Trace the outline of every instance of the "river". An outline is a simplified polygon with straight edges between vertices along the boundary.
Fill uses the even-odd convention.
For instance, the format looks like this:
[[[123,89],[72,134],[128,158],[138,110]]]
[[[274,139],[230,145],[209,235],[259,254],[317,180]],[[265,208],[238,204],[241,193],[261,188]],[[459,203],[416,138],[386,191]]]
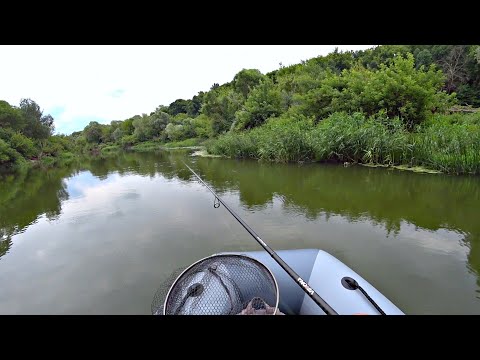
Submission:
[[[0,314],[150,314],[151,303],[158,286],[175,270],[216,252],[260,250],[261,248],[224,208],[214,209],[214,197],[182,164],[183,159],[274,249],[319,248],[331,253],[366,279],[407,314],[480,314],[480,177],[423,174],[365,167],[311,164],[276,164],[213,158],[187,157],[187,151],[166,151],[154,153],[123,153],[115,157],[92,159],[58,169],[43,170],[33,169],[22,175],[0,176]]]

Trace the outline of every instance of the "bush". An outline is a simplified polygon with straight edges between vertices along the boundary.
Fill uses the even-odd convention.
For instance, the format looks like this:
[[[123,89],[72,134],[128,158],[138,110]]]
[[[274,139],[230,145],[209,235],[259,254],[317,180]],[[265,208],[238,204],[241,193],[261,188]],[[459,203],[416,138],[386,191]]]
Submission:
[[[213,136],[212,129],[212,122],[210,118],[203,114],[200,115],[193,119],[193,125],[196,136],[200,138],[209,138]]]
[[[60,155],[59,157],[62,162],[67,163],[73,161],[76,157],[73,153],[69,152],[65,152],[61,154]]]
[[[0,128],[0,138],[5,142],[12,148],[27,158],[35,156],[37,154],[37,150],[32,140],[20,133],[8,128]]]
[[[41,165],[45,167],[49,167],[53,166],[56,162],[56,159],[54,157],[46,156],[41,158]]]
[[[10,139],[10,143],[11,147],[18,151],[20,153],[26,158],[30,158],[36,155],[38,151],[37,150],[32,140],[23,135],[19,133],[14,133]]]
[[[63,152],[65,150],[63,145],[61,141],[59,141],[53,137],[51,137],[47,140],[41,141],[41,145],[40,145],[43,155],[50,156],[57,156]]]
[[[137,139],[135,135],[131,134],[133,135],[129,135],[123,136],[120,140],[120,144],[123,149],[127,149],[136,144],[137,143]]]
[[[15,131],[9,128],[4,128],[0,127],[0,139],[4,140],[6,143],[10,143],[11,136],[12,137],[15,133]]]
[[[277,116],[281,114],[281,104],[282,98],[279,90],[270,79],[266,78],[259,83],[250,93],[242,108],[235,113],[235,117],[236,121],[234,126],[237,130],[254,128],[263,124],[269,118]]]
[[[4,168],[13,169],[21,168],[26,166],[26,162],[22,155],[14,149],[9,146],[3,139],[0,139],[0,167]]]
[[[320,86],[310,91],[305,95],[303,107],[306,114],[314,115],[318,121],[332,113],[345,111],[349,113],[362,112],[371,117],[383,109],[390,118],[399,117],[407,126],[411,130],[426,119],[428,115],[437,112],[442,112],[455,103],[455,94],[448,95],[441,89],[444,83],[444,78],[441,72],[435,70],[433,66],[426,70],[422,67],[415,70],[414,57],[409,53],[405,59],[400,56],[393,58],[393,63],[389,66],[382,64],[378,71],[372,71],[358,66],[348,70],[344,70],[340,75],[332,74],[325,79]]]

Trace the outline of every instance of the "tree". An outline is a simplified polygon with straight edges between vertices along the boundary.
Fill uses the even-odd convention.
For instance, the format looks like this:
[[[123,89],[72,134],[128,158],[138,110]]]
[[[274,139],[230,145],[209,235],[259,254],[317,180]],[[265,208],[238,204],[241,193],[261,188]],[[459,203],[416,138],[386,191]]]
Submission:
[[[252,90],[243,107],[242,110],[237,111],[235,115],[237,121],[235,127],[237,129],[249,129],[263,124],[268,118],[277,116],[281,114],[281,104],[282,98],[279,89],[275,87],[271,79],[265,78],[259,85]]]
[[[169,108],[168,113],[173,116],[174,116],[180,113],[185,113],[185,115],[188,111],[189,105],[189,101],[182,99],[177,99],[169,105]]]
[[[24,156],[24,157],[29,158],[35,155],[36,154],[36,150],[34,144],[31,139],[30,139],[20,133],[16,132],[11,135],[11,136],[9,140],[10,144],[10,146]]]
[[[119,126],[118,128],[114,130],[112,134],[112,139],[116,142],[118,142],[123,136],[124,135],[123,132]]]
[[[102,136],[102,130],[101,126],[98,122],[94,121],[92,121],[84,128],[83,132],[87,141],[88,142],[97,144],[101,142]]]
[[[467,79],[467,65],[466,46],[452,46],[447,56],[441,59],[439,63],[446,77],[446,81],[445,86],[446,90],[450,93],[456,90],[459,84],[464,83]]]
[[[341,73],[344,69],[349,69],[353,66],[354,62],[354,54],[352,51],[348,51],[342,52],[336,47],[333,52],[325,56],[313,58],[305,62],[306,67],[311,67],[312,65],[318,67],[322,70],[328,69],[336,73]]]
[[[7,101],[0,100],[0,127],[6,128],[7,127],[11,128],[15,130],[20,131],[24,128],[25,124],[25,120],[22,115],[18,108],[12,107]]]
[[[51,115],[47,115],[43,116],[43,113],[38,104],[34,101],[30,99],[22,99],[20,103],[20,110],[24,118],[26,123],[24,129],[22,130],[23,134],[30,138],[39,139],[45,139],[49,137],[53,133],[54,129],[54,120]]]
[[[4,140],[0,139],[0,166],[10,165],[11,164],[15,162],[20,155],[20,154],[10,147]]]
[[[155,120],[154,121],[158,123],[156,126],[159,127],[158,131],[160,131],[164,130],[167,124],[172,121],[172,116],[167,112],[164,110],[169,110],[162,107],[158,107],[155,111],[150,114],[150,117]]]
[[[241,107],[244,101],[244,99],[242,95],[234,91],[230,88],[225,87],[223,88],[218,88],[217,90],[206,93],[204,103],[201,110],[201,113],[209,117],[211,120],[213,134],[218,134],[229,130],[235,118],[235,114]]]
[[[121,129],[124,135],[132,135],[135,129],[133,125],[133,118],[130,118],[126,120],[121,123],[120,128]]]
[[[381,64],[390,65],[395,57],[406,55],[411,50],[408,46],[398,45],[384,45],[380,46],[377,46],[371,49],[356,51],[353,55],[364,68],[375,70],[379,69]]]
[[[151,121],[151,120],[149,116],[145,114],[141,114],[143,116],[135,117],[133,121],[133,125],[135,129],[134,134],[137,140],[140,141],[145,141],[151,139],[152,137],[151,132],[152,134]]]
[[[320,87],[309,91],[303,100],[303,108],[306,116],[315,116],[318,121],[335,112],[343,111],[350,112],[362,112],[368,115],[372,115],[382,110],[390,117],[400,117],[410,129],[424,120],[429,113],[443,110],[451,104],[454,99],[454,95],[449,96],[441,90],[444,83],[444,78],[442,72],[436,70],[432,64],[427,70],[423,67],[416,69],[413,55],[409,53],[406,58],[399,56],[394,58],[390,65],[381,64],[378,71],[373,71],[360,66],[348,70],[344,70],[341,75],[333,75],[325,79]]]
[[[418,69],[423,63],[426,67],[432,63],[436,65],[444,72],[446,79],[444,89],[449,93],[456,92],[459,103],[469,105],[480,106],[480,65],[477,58],[477,52],[480,47],[477,45],[415,45],[410,47],[415,58]]]
[[[193,96],[192,100],[188,102],[187,107],[187,114],[190,116],[194,117],[198,115],[199,115],[201,108],[202,107],[205,94],[204,92],[200,91],[197,95]]]
[[[40,119],[40,123],[41,122],[43,126],[49,129],[49,135],[53,135],[54,129],[54,121],[53,117],[49,114],[44,116],[43,115]]]
[[[262,74],[259,70],[255,69],[243,69],[236,74],[233,80],[234,87],[235,91],[243,95],[244,98],[246,99],[250,91],[262,81],[266,76]]]
[[[428,49],[421,49],[423,50],[416,49],[418,50],[414,56],[415,56],[416,67],[418,70],[421,66],[428,67],[432,64],[433,60],[433,59],[432,55]]]
[[[165,129],[169,122],[171,122],[171,117],[168,113],[161,111],[160,112],[156,112],[152,115],[150,117],[151,119],[152,137],[159,137],[161,134]]]
[[[210,118],[204,114],[200,114],[200,115],[193,119],[193,124],[195,131],[196,136],[200,137],[201,138],[207,138],[212,136],[212,123]]]
[[[169,123],[166,128],[165,132],[168,138],[172,141],[176,141],[181,139],[183,134],[183,125],[179,124],[176,125],[172,123]]]

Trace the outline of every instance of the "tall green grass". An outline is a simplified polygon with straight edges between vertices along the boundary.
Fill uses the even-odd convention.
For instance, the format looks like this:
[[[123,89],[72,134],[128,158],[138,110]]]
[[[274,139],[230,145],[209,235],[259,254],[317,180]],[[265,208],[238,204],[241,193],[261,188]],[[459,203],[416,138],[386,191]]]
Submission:
[[[250,131],[237,133],[231,132],[221,136],[217,139],[206,143],[207,151],[212,154],[235,158],[250,158],[259,159],[258,150],[258,144],[256,141],[256,135],[260,132],[256,129]]]
[[[308,133],[314,129],[313,121],[303,116],[295,116],[291,117],[283,117],[271,119],[264,125],[248,131],[240,132],[231,132],[218,138],[216,141],[207,142],[207,151],[212,154],[221,155],[234,158],[250,158],[278,162],[293,162],[306,161],[313,158],[313,148],[309,141]]]
[[[414,147],[414,162],[446,173],[459,174],[480,174],[480,126],[464,123],[457,123],[449,124],[442,122],[424,128],[412,135]]]
[[[315,161],[333,161],[392,165],[399,165],[407,160],[413,149],[409,143],[409,136],[402,123],[398,118],[388,119],[381,116],[375,117],[367,117],[359,112],[352,115],[343,113],[335,113],[320,123],[310,134],[310,140],[315,150]]]
[[[107,145],[109,146],[102,147],[100,152],[101,154],[106,156],[113,155],[117,154],[120,149],[120,146],[116,145]]]
[[[314,150],[309,135],[314,128],[313,120],[301,115],[290,117],[285,116],[277,119],[273,119],[263,126],[257,137],[259,145],[258,148],[259,159],[280,162],[301,162],[311,160],[314,156]]]
[[[265,125],[244,132],[230,132],[206,144],[208,153],[235,158],[249,158],[279,162],[300,162],[307,161],[330,162],[348,162],[370,164],[420,166],[452,174],[480,174],[480,114],[467,114],[435,115],[414,132],[407,131],[399,118],[390,119],[383,116],[367,117],[360,113],[349,114],[336,112],[316,125],[309,119],[301,115],[272,118]]]
[[[426,127],[436,124],[437,125],[441,124],[444,125],[456,125],[454,124],[463,125],[475,125],[480,126],[480,111],[475,113],[464,113],[442,114],[435,114],[428,118],[424,124]]]

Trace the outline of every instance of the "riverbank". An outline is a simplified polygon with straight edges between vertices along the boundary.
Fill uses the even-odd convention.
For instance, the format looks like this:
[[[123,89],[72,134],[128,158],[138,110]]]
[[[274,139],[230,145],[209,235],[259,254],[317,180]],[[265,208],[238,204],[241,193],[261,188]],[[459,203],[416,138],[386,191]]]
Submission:
[[[57,168],[68,165],[82,157],[88,157],[92,158],[103,157],[114,157],[123,152],[134,152],[145,153],[166,150],[184,150],[191,151],[190,156],[194,157],[211,158],[233,158],[226,155],[211,154],[205,145],[193,146],[164,146],[166,144],[150,143],[148,144],[141,144],[127,149],[123,149],[118,146],[108,146],[97,152],[86,155],[84,154],[74,154],[68,153],[56,158],[50,157],[46,157],[39,160],[30,160],[20,167],[13,169],[0,169],[0,173],[4,174],[22,172],[32,168]],[[359,166],[375,168],[382,168],[388,170],[408,171],[417,173],[432,174],[436,174],[449,173],[424,166],[414,166],[407,164],[392,165],[388,164],[371,163],[330,161],[326,161],[304,160],[297,163],[314,163],[318,164],[327,163],[336,163],[345,167],[355,166]],[[263,159],[255,159],[261,161]]]
[[[360,113],[349,114],[343,113],[335,113],[317,124],[305,117],[274,119],[259,127],[247,131],[229,132],[206,144],[208,153],[216,155],[223,155],[230,158],[250,158],[264,161],[281,162],[317,162],[352,163],[370,166],[380,166],[418,172],[439,172],[456,175],[465,174],[480,175],[480,117],[479,113],[466,115],[437,115],[430,118],[423,124],[409,131],[398,118],[391,119],[380,116],[368,117]]]
[[[390,170],[410,171],[410,172],[430,174],[442,174],[442,172],[438,170],[430,169],[423,167],[419,166],[399,165],[390,165],[374,164],[352,163],[347,162],[343,163],[343,167],[357,166],[361,166],[375,168],[382,168]],[[196,157],[213,158],[227,158],[226,156],[210,154],[205,147],[192,153],[190,156]],[[322,164],[320,163],[311,161],[311,163],[315,163]],[[338,165],[342,165],[339,162]]]
[[[79,159],[79,155],[68,152],[67,153],[63,153],[58,156],[47,156],[39,158],[31,159],[19,159],[13,164],[7,164],[0,167],[0,174],[4,175],[7,174],[22,173],[28,171],[29,169],[36,168],[46,169],[53,168],[58,168],[66,166]]]
[[[104,157],[114,157],[123,151],[134,152],[154,152],[164,150],[189,150],[193,156],[206,157],[245,158],[268,162],[293,163],[335,163],[346,166],[356,164],[369,167],[380,167],[385,169],[435,174],[442,173],[456,175],[480,175],[480,114],[454,114],[433,116],[412,131],[407,130],[400,120],[378,117],[367,117],[360,113],[351,114],[335,113],[317,124],[305,117],[285,117],[268,121],[263,125],[250,130],[230,131],[217,137],[209,138],[192,138],[174,142],[155,140],[125,144],[108,143],[94,144],[80,148],[75,152],[59,152],[56,157],[48,156],[29,161],[20,162],[18,168],[61,166],[83,156]]]

